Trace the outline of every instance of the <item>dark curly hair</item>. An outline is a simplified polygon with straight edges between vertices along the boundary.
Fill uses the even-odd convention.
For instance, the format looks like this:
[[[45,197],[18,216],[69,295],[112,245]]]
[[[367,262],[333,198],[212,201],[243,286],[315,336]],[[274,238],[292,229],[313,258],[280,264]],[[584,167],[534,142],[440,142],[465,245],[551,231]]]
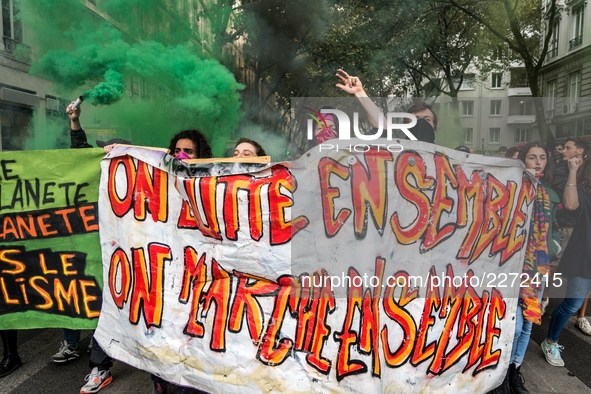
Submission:
[[[200,131],[193,129],[184,130],[176,134],[171,140],[169,148],[169,153],[174,154],[176,147],[177,142],[182,139],[189,139],[193,142],[195,146],[196,158],[212,158],[213,156],[211,148],[209,143],[204,135]]]
[[[251,139],[244,137],[239,138],[236,143],[234,148],[236,148],[239,144],[244,143],[248,143],[255,147],[256,155],[259,156],[267,156],[266,152],[265,151],[261,145],[257,142]]]

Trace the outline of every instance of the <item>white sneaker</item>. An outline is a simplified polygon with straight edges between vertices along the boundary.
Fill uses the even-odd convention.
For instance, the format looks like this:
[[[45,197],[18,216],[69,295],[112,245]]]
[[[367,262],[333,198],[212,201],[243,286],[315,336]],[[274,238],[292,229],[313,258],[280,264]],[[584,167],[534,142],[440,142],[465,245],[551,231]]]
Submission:
[[[580,331],[587,335],[591,336],[591,325],[589,321],[585,318],[577,318],[576,326],[580,329]]]
[[[88,382],[80,389],[80,394],[86,394],[95,393],[99,391],[106,386],[111,383],[113,379],[111,374],[109,370],[99,371],[97,367],[94,367],[89,375],[87,375],[85,379]]]

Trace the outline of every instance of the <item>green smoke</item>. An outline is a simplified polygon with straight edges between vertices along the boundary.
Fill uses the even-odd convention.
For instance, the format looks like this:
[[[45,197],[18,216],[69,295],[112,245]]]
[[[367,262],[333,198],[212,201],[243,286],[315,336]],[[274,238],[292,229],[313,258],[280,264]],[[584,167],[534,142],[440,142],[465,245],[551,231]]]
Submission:
[[[119,101],[123,95],[124,86],[123,82],[123,78],[121,74],[113,70],[107,70],[104,76],[105,80],[96,85],[93,89],[85,94],[84,98],[88,100],[93,104],[100,104],[107,105]]]
[[[111,0],[100,3],[103,10],[113,17],[118,28],[93,14],[76,0],[22,0],[22,17],[33,30],[33,46],[37,55],[31,71],[55,82],[58,95],[73,99],[82,94],[85,99],[81,119],[83,127],[92,133],[88,126],[114,129],[118,136],[130,139],[137,145],[167,146],[172,135],[182,129],[197,128],[209,136],[210,141],[231,138],[241,116],[239,91],[243,88],[229,71],[215,59],[207,59],[187,41],[189,34],[188,16],[179,14],[179,20],[172,23],[166,33],[155,31],[141,35],[145,39],[140,41],[130,38],[139,36],[148,20],[158,23],[163,2],[154,0]],[[93,108],[86,103],[98,106]]]

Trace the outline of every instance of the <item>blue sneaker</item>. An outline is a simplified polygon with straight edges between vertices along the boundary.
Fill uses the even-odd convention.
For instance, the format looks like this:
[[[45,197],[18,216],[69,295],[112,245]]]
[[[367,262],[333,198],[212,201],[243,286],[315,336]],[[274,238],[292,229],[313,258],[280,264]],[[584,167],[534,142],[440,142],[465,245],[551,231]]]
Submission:
[[[565,348],[557,343],[553,344],[549,343],[547,339],[542,342],[541,347],[544,353],[544,355],[548,363],[554,366],[564,366],[565,364],[561,357],[560,352]]]

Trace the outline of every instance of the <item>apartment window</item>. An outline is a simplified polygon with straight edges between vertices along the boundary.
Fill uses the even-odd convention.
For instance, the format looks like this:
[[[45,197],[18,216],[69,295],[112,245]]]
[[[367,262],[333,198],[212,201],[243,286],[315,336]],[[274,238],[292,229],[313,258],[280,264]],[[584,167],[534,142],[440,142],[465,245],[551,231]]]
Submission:
[[[475,90],[474,86],[475,76],[472,74],[467,74],[463,76],[461,87],[460,85],[460,90]]]
[[[28,131],[30,127],[33,114],[33,109],[13,105],[0,103],[0,151],[22,150],[24,146]]]
[[[571,39],[569,42],[569,48],[571,49],[576,47],[582,44],[583,30],[583,12],[585,6],[581,5],[573,9],[572,18],[572,30]]]
[[[474,114],[474,102],[472,101],[463,101],[461,102],[462,112],[462,116],[473,116]]]
[[[581,72],[577,71],[569,74],[569,97],[571,103],[578,103],[580,98],[581,78]]]
[[[548,81],[547,86],[547,90],[546,94],[547,100],[547,110],[554,110],[555,106],[556,91],[557,87],[556,84],[556,80],[551,80],[553,81]]]
[[[511,69],[511,74],[510,87],[514,88],[523,87],[528,87],[529,85],[526,72],[524,68],[513,68],[515,69]]]
[[[551,59],[557,56],[558,52],[559,39],[559,35],[560,21],[558,20],[553,24],[553,28],[552,33],[549,44],[547,55],[547,60]]]
[[[515,133],[515,137],[514,141],[515,143],[528,142],[532,140],[532,133],[531,129],[527,128],[518,128]]]
[[[129,97],[131,98],[135,98],[139,97],[140,93],[140,82],[138,77],[130,77],[129,84]]]
[[[502,78],[503,74],[501,73],[492,73],[491,76],[491,88],[496,89],[502,88]]]
[[[468,144],[472,144],[473,140],[473,128],[464,128],[465,139],[465,143]]]
[[[500,143],[500,128],[494,127],[496,128],[490,128],[489,131],[489,142],[492,143]]]
[[[148,84],[145,78],[140,78],[140,94],[142,99],[149,99],[150,97],[150,92],[148,86]]]
[[[22,23],[18,14],[18,9],[15,3],[16,0],[2,0],[2,31],[4,42],[4,49],[10,52],[15,51],[17,43],[22,43]]]
[[[491,100],[490,115],[493,116],[500,116],[501,114],[501,105],[502,101],[500,100]]]
[[[492,58],[495,60],[504,60],[506,57],[508,52],[505,46],[503,45],[498,45],[493,49],[492,54]]]
[[[445,105],[445,115],[448,116],[452,116],[453,114],[453,103],[451,102],[447,102]]]
[[[526,115],[530,115],[532,114],[531,107],[531,101],[529,100],[520,100],[519,103],[519,112],[518,114],[522,116]]]

